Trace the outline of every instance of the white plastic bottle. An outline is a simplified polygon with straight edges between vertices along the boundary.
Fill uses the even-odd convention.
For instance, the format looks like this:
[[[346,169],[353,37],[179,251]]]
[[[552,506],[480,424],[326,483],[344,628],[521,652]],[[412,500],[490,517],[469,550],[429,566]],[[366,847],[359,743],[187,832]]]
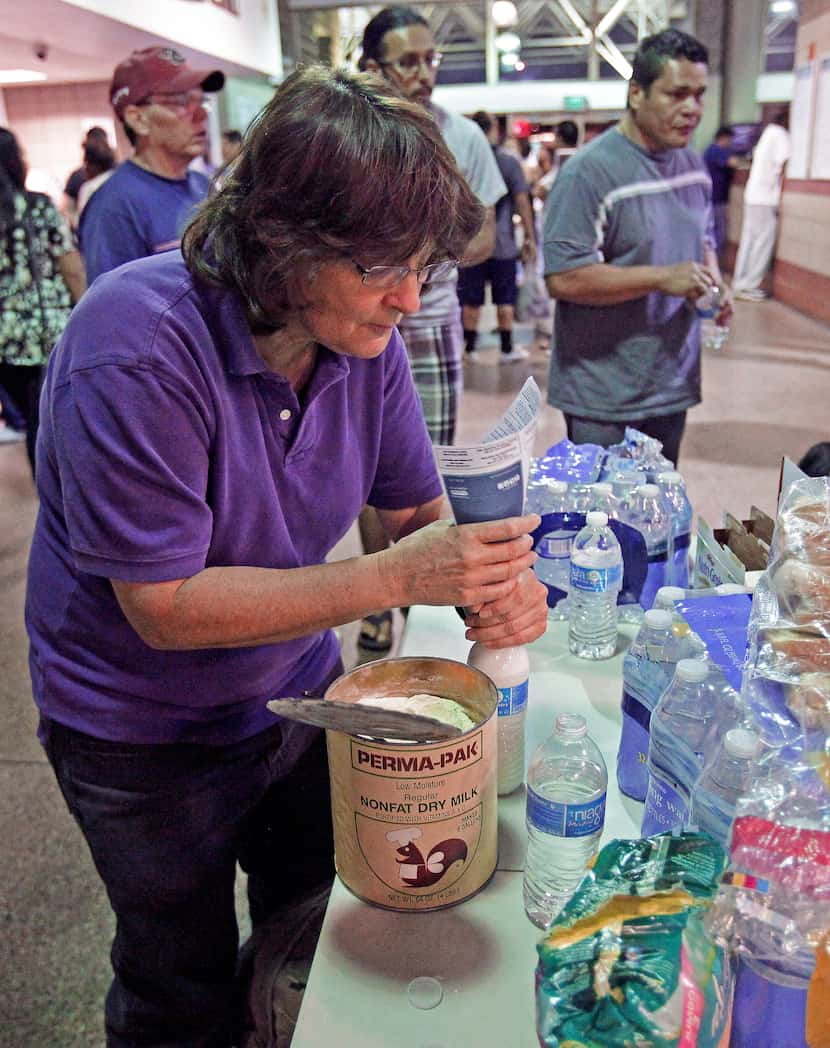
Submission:
[[[701,340],[702,348],[706,350],[721,350],[728,340],[729,332],[728,326],[717,324],[715,319],[721,308],[723,297],[723,293],[719,287],[713,286],[695,302],[695,311],[701,322]]]
[[[525,723],[528,695],[529,661],[526,647],[522,645],[500,649],[491,649],[477,641],[469,652],[467,663],[489,676],[499,691],[498,716],[498,780],[497,791],[499,795],[511,793],[524,782],[525,760]]]
[[[693,510],[686,491],[684,479],[678,471],[668,471],[658,474],[658,485],[671,508],[670,543],[666,582],[674,586],[687,587],[689,583],[689,550],[693,525]]]
[[[687,823],[692,792],[701,772],[706,751],[718,726],[718,701],[715,691],[706,685],[710,667],[701,659],[682,659],[676,665],[673,680],[661,697],[651,717],[648,759],[648,784],[643,817],[642,836],[683,828]],[[730,721],[725,728],[731,728],[734,722]]]
[[[589,510],[593,510],[605,512],[609,519],[613,519],[616,515],[617,509],[617,500],[613,492],[613,485],[608,482],[598,482],[590,485]]]
[[[622,556],[619,543],[609,527],[607,514],[597,511],[587,513],[587,523],[574,540],[571,553],[570,598],[571,605],[568,640],[570,652],[582,658],[601,659],[610,657],[615,653],[617,637],[617,598],[622,582]]]
[[[567,596],[569,585],[571,544],[578,530],[576,525],[569,526],[563,519],[562,525],[543,535],[536,546],[537,558],[534,568],[535,576],[548,587],[548,615],[550,620],[563,620],[567,618]],[[550,513],[568,514],[572,509],[567,482],[549,479],[537,495],[536,504],[528,509],[542,515]]]
[[[647,762],[649,739],[649,727],[651,716],[662,694],[672,679],[675,664],[680,656],[675,653],[679,649],[672,632],[672,615],[670,611],[651,609],[644,615],[643,623],[623,660],[622,708],[622,723],[617,760],[617,780],[620,791],[636,800],[644,801],[648,783]]]
[[[528,846],[525,864],[523,891],[525,911],[532,922],[541,928],[547,927],[574,892],[598,848],[604,822],[607,785],[607,770],[600,750],[588,735],[585,718],[574,714],[559,714],[553,732],[536,750],[528,770],[527,789],[527,816]]]
[[[679,587],[669,586],[660,587],[655,596],[653,609],[665,610],[672,613],[672,629],[673,635],[678,644],[677,661],[681,658],[703,658],[706,654],[706,646],[690,628],[683,617],[676,609],[675,603],[681,601],[687,601],[701,596],[712,595],[712,589],[695,589],[685,590]]]
[[[694,791],[689,824],[708,834],[726,848],[738,798],[747,792],[752,782],[762,741],[755,732],[742,728],[734,728],[727,731],[713,760],[703,773]]]
[[[647,573],[640,597],[640,603],[644,610],[651,608],[657,590],[667,583],[667,575],[671,522],[671,508],[657,485],[648,483],[640,486],[629,501],[628,522],[640,531],[645,541],[648,560]]]

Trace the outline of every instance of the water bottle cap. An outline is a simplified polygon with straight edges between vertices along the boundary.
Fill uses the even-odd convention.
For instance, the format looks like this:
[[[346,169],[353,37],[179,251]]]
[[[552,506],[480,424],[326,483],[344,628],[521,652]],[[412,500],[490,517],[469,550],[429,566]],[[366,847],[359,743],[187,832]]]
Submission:
[[[745,594],[746,592],[745,588],[743,585],[732,583],[726,583],[715,586],[715,591],[720,595]]]
[[[744,584],[744,588],[749,593],[754,593],[760,579],[764,573],[763,571],[749,571],[745,573]]]
[[[642,495],[648,497],[655,497],[660,495],[660,490],[658,485],[651,483],[647,483],[640,486],[639,490]]]
[[[549,490],[556,494],[564,494],[567,492],[568,486],[567,482],[563,480],[549,480],[547,483]]]
[[[557,734],[564,735],[573,738],[580,738],[586,735],[587,731],[587,725],[584,717],[577,714],[564,713],[557,716],[555,724],[555,730]]]
[[[674,471],[665,471],[658,474],[658,481],[667,484],[679,484],[683,485],[684,481],[681,473]]]
[[[645,612],[644,619],[644,623],[649,627],[654,629],[665,630],[670,629],[672,625],[672,613],[666,610],[656,609],[651,609]]]
[[[673,602],[681,600],[685,598],[685,591],[683,588],[674,586],[663,586],[658,589],[655,597],[655,601],[666,602]]]
[[[730,755],[738,758],[753,759],[758,755],[761,747],[761,740],[757,733],[748,729],[736,728],[727,732],[724,739],[725,750]]]
[[[592,527],[605,527],[608,523],[608,517],[606,513],[601,511],[589,511],[586,517],[586,523]]]
[[[708,675],[708,667],[705,661],[700,659],[681,659],[676,666],[676,676],[685,681],[699,683],[706,679]]]

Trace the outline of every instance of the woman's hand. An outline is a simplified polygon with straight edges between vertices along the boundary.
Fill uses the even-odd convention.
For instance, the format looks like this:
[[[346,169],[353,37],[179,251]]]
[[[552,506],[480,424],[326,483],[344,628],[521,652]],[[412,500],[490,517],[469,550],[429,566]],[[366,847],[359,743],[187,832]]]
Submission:
[[[520,576],[531,568],[536,559],[529,533],[541,522],[539,516],[532,514],[505,520],[455,526],[447,520],[436,521],[408,535],[390,548],[377,555],[380,574],[388,579],[390,589],[401,606],[413,604],[461,606],[484,610],[483,606],[505,600],[516,590]]]
[[[548,620],[547,589],[536,577],[532,570],[527,569],[519,578],[517,588],[507,596],[486,604],[475,613],[469,610],[466,616],[467,630],[465,635],[468,640],[481,642],[492,649],[530,643],[545,632]]]

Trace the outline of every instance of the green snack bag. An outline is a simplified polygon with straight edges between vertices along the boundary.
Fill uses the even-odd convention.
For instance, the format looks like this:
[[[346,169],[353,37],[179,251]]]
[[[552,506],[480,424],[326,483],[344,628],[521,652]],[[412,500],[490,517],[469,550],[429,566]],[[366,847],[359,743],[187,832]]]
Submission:
[[[724,954],[706,938],[702,920],[726,864],[722,848],[709,838],[700,834],[665,835],[637,840],[615,840],[604,848],[572,898],[538,946],[539,961],[536,978],[537,1032],[544,1048],[716,1048],[727,1043],[732,981]]]

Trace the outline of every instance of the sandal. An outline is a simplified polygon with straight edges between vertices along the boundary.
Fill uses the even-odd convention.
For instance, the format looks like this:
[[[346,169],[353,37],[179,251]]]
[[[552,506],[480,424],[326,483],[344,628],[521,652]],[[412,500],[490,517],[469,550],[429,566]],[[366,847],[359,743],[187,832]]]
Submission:
[[[391,648],[393,636],[392,625],[392,610],[387,610],[369,615],[362,620],[358,641],[359,646],[368,650],[382,652],[387,651]]]

